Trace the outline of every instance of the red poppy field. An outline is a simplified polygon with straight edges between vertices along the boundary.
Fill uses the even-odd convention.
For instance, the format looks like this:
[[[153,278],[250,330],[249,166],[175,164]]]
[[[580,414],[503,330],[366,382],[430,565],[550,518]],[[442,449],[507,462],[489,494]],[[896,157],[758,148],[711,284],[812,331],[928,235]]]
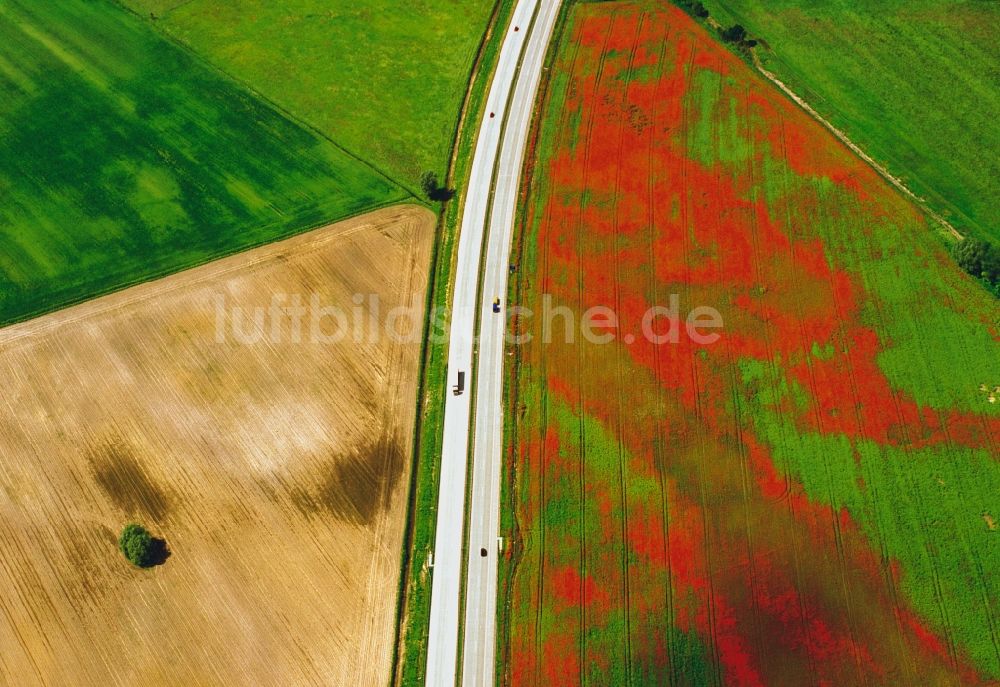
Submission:
[[[514,518],[507,560],[499,657],[506,685],[909,685],[998,684],[1000,667],[1000,305],[953,264],[933,226],[861,161],[680,11],[660,1],[574,5],[561,32],[536,138],[520,251],[516,302],[534,311],[512,325],[532,341],[517,347],[511,371],[511,444],[507,489]],[[715,343],[697,342],[681,330],[675,342],[653,343],[642,329],[651,306],[669,306],[675,295],[681,318],[700,305],[716,309],[724,322]],[[543,304],[580,314],[599,305],[617,316],[611,343],[568,341],[557,317],[547,338]],[[654,320],[655,333],[666,333],[669,321]]]

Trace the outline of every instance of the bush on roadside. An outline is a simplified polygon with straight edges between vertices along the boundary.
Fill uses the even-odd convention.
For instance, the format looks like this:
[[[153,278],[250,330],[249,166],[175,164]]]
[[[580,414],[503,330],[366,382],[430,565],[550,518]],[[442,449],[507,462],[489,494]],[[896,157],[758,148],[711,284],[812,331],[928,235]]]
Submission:
[[[455,193],[455,189],[450,189],[440,184],[437,174],[432,171],[427,171],[421,177],[421,183],[422,189],[429,200],[441,202],[447,201],[454,197]]]
[[[732,43],[739,43],[746,39],[746,29],[741,24],[736,24],[728,28],[720,29],[720,35],[724,41]]]

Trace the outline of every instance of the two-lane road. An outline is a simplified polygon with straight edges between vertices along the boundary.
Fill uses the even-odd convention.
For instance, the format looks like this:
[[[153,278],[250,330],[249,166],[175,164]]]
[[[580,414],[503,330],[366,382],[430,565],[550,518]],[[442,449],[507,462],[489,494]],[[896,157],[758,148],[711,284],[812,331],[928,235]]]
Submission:
[[[462,673],[464,687],[493,685],[494,673],[499,508],[503,431],[502,404],[505,313],[492,313],[493,298],[506,299],[510,247],[522,164],[544,58],[562,0],[518,0],[503,44],[485,107],[465,197],[453,299],[448,372],[449,384],[455,384],[460,370],[466,373],[466,393],[449,396],[446,404],[435,543],[426,679],[427,687],[453,687],[459,672],[458,657],[463,551],[468,554]],[[463,545],[465,506],[470,450],[472,457],[472,486],[467,550]],[[477,366],[472,375],[477,314],[480,327]],[[475,435],[469,435],[474,414]]]

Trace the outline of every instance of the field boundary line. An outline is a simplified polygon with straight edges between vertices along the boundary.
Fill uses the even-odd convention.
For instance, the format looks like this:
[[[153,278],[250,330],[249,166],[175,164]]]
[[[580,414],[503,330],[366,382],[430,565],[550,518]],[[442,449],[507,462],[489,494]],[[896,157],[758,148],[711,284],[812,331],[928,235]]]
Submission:
[[[757,51],[752,48],[748,50],[752,64],[756,71],[778,88],[790,99],[816,121],[829,131],[842,143],[919,208],[957,241],[964,241],[966,237],[938,212],[933,209],[925,199],[915,193],[898,177],[892,174],[885,165],[878,162],[868,154],[843,131],[834,125],[809,104],[810,103],[764,66]],[[710,28],[718,30],[724,28],[714,17],[708,16],[702,21]],[[735,53],[745,59],[746,54],[734,50]]]
[[[941,215],[930,207],[927,201],[910,190],[902,180],[865,152],[860,146],[853,142],[845,132],[835,126],[772,72],[764,67],[756,51],[751,50],[752,63],[758,72],[788,96],[791,100],[825,128],[887,181],[914,203],[958,241],[963,241],[966,237]]]
[[[375,226],[377,222],[366,220],[371,215],[403,215],[414,209],[429,210],[425,206],[412,203],[396,203],[390,206],[363,212],[352,217],[325,223],[292,235],[259,244],[200,263],[81,300],[29,319],[0,328],[0,349],[13,349],[29,343],[31,339],[61,327],[117,310],[121,310],[195,286],[203,285],[218,278],[259,267],[276,260],[293,251],[300,254],[311,253],[321,249],[328,244],[338,242]],[[203,272],[192,279],[184,279],[196,270]],[[324,232],[342,224],[346,225],[335,231]],[[252,252],[260,253],[251,257],[245,255]]]
[[[157,21],[149,19],[124,4],[124,0],[112,0],[115,5],[144,24],[150,26],[153,31],[200,63],[238,86],[255,98],[281,114],[288,119],[323,139],[348,156],[408,193],[418,203],[426,205],[421,196],[405,183],[348,148],[306,120],[271,99],[255,88],[247,81],[237,77],[180,39]],[[170,8],[168,14],[191,1],[188,0]]]

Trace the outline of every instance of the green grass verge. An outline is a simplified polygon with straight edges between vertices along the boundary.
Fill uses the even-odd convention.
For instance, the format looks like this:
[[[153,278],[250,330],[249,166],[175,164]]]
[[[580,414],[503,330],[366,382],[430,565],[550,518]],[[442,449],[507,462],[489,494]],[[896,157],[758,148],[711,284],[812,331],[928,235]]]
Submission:
[[[1000,23],[1000,3],[962,0],[837,0],[821,3],[804,0],[765,2],[758,0],[704,0],[713,17],[723,24],[742,23],[754,37],[764,39],[769,49],[757,48],[765,65],[878,161],[882,162],[961,231],[1000,241],[1000,210],[994,200],[1000,193],[1000,127],[995,126],[995,113],[1000,111],[1000,48],[995,29]]]
[[[364,163],[279,112],[168,41],[135,16],[108,2],[29,3],[15,0],[0,5],[0,223],[0,324],[5,324],[270,241],[304,229],[410,197],[409,193]]]
[[[239,0],[231,3],[214,0],[123,0],[127,5],[146,16],[156,15],[155,24],[254,89],[411,188],[417,188],[421,171],[432,169],[443,175],[451,152],[455,123],[465,94],[467,78],[494,3],[489,0],[453,0],[446,2],[387,0],[369,0],[359,3],[312,0]]]
[[[426,567],[427,555],[432,549],[435,534],[441,447],[443,439],[445,397],[448,390],[447,370],[448,348],[445,336],[430,337],[427,341],[422,379],[416,454],[417,458],[413,479],[403,595],[401,603],[401,620],[395,684],[423,685],[426,662],[426,645],[430,611],[431,576]],[[469,177],[475,143],[483,113],[483,106],[513,5],[506,3],[498,3],[491,31],[482,44],[478,64],[470,78],[465,118],[456,135],[448,183],[458,187],[457,201],[448,204],[443,215],[436,250],[433,285],[429,307],[431,315],[431,333],[443,326],[434,316],[448,308],[453,288],[453,270],[461,219],[463,192]]]

